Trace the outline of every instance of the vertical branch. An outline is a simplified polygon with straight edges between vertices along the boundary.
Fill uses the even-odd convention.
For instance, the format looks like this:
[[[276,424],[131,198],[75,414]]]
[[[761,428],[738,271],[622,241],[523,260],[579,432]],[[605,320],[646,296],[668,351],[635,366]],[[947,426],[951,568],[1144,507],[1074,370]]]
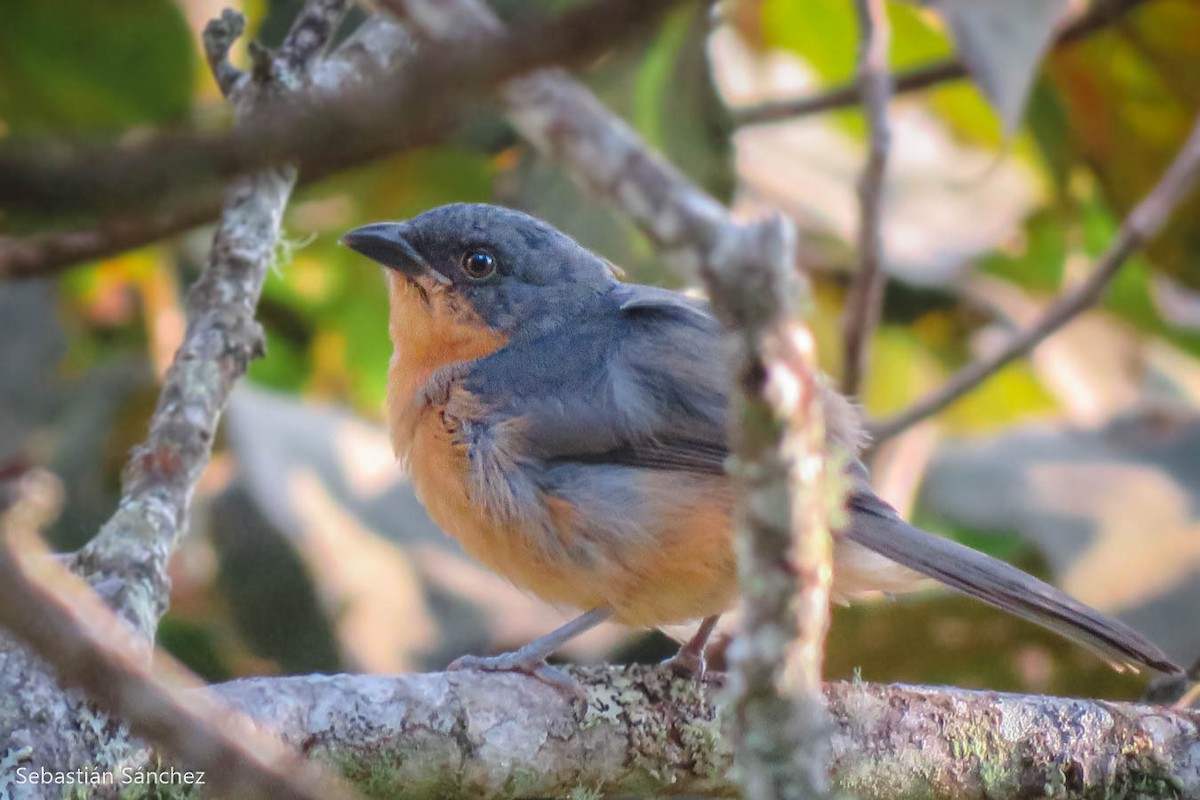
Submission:
[[[776,235],[747,250],[761,255],[757,272],[767,279],[763,286],[740,280],[740,302],[741,334],[732,419],[732,474],[742,500],[737,512],[739,581],[744,603],[741,634],[730,648],[736,751],[745,796],[754,800],[825,797],[828,793],[828,725],[821,698],[821,676],[832,573],[824,423],[813,338],[798,318],[799,299],[789,237]]]
[[[297,175],[292,167],[278,167],[236,180],[229,188],[205,270],[187,294],[186,309],[188,322],[183,341],[165,378],[146,440],[134,450],[123,476],[123,490],[117,511],[77,556],[77,565],[113,607],[149,640],[167,608],[169,585],[166,565],[185,529],[193,487],[208,463],[219,419],[233,386],[245,373],[251,360],[263,354],[263,338],[254,313],[279,240],[281,220]],[[268,62],[260,50],[259,65],[270,63],[251,77],[232,66],[226,56],[244,25],[240,15],[227,11],[205,29],[205,50],[215,79],[243,119],[260,98],[298,89],[302,71],[317,57],[347,5],[345,0],[310,0],[297,18],[276,59]]]
[[[868,145],[867,158],[858,186],[860,215],[858,240],[859,263],[842,318],[843,346],[842,392],[853,396],[860,392],[869,361],[871,342],[879,322],[887,276],[884,267],[883,223],[885,175],[891,135],[887,115],[887,108],[892,92],[892,83],[887,63],[890,33],[884,0],[855,0],[860,32],[860,50],[858,82],[868,128]]]

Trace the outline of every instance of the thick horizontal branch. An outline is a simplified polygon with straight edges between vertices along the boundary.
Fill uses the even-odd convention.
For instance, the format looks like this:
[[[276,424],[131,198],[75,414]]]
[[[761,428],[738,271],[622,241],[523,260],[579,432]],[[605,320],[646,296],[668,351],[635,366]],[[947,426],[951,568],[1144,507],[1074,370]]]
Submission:
[[[399,790],[402,796],[563,796],[578,788],[611,793],[689,793],[732,797],[738,790],[730,775],[731,749],[718,721],[716,680],[700,686],[654,667],[613,667],[577,669],[589,702],[583,712],[550,687],[516,675],[457,673],[392,676],[321,676],[240,680],[215,687],[218,694],[273,728],[313,757],[334,763],[356,784]],[[834,783],[860,800],[918,797],[934,800],[976,800],[981,797],[1049,796],[1062,799],[1107,796],[1200,797],[1200,712],[1130,704],[923,687],[836,683],[827,685]]]
[[[25,214],[151,207],[180,192],[205,188],[214,182],[287,163],[322,174],[362,163],[392,151],[434,141],[445,135],[461,102],[477,98],[509,77],[549,64],[575,63],[601,53],[627,33],[646,24],[670,6],[670,2],[645,3],[640,0],[597,0],[545,22],[539,22],[466,47],[432,50],[407,64],[402,77],[394,74],[359,82],[345,82],[343,92],[291,93],[285,98],[256,103],[253,114],[229,133],[190,133],[151,136],[133,144],[104,148],[84,148],[29,142],[0,148],[0,208],[19,208]],[[222,81],[235,79],[226,70]]]
[[[771,122],[856,106],[863,99],[857,83],[848,83],[822,91],[815,95],[787,100],[779,100],[733,109],[732,114],[737,123],[743,125]],[[1088,10],[1071,23],[1064,27],[1055,42],[1055,47],[1066,46],[1102,30],[1119,20],[1127,13],[1149,0],[1101,0],[1092,4]],[[948,59],[897,73],[894,82],[894,94],[918,91],[968,76],[967,68],[957,59]]]

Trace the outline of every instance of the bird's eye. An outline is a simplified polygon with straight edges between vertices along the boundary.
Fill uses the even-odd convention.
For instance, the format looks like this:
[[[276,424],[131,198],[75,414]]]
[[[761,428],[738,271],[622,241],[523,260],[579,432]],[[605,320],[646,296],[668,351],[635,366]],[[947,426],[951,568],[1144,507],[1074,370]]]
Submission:
[[[473,279],[483,279],[491,275],[495,270],[497,265],[496,260],[490,253],[480,250],[472,250],[467,252],[463,258],[462,265],[465,272]]]

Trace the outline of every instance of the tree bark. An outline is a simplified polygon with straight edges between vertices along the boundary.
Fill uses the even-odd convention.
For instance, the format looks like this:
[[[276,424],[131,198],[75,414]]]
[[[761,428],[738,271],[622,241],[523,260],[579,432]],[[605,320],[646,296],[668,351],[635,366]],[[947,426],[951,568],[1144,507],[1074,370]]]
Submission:
[[[545,684],[517,675],[464,672],[392,676],[348,675],[245,679],[218,685],[210,690],[275,731],[309,757],[335,766],[354,784],[372,796],[415,798],[679,794],[736,797],[731,741],[723,732],[727,717],[720,674],[700,685],[653,666],[572,668],[586,691],[586,710]],[[1043,797],[1058,800],[1158,798],[1177,800],[1200,797],[1200,712],[1128,703],[901,685],[830,683],[825,686],[830,732],[831,773],[835,787],[861,800],[966,800]],[[13,788],[14,769],[31,763],[10,751],[0,755],[0,796]],[[98,718],[93,744],[112,747],[106,721]],[[156,755],[147,750],[123,763],[137,767],[152,763]],[[31,741],[31,747],[55,746],[58,736],[42,727],[46,741]],[[60,695],[46,698],[48,713],[70,701]]]
[[[722,735],[721,675],[699,685],[654,667],[575,668],[589,701],[583,712],[550,687],[520,676],[462,672],[391,676],[320,676],[239,680],[215,687],[223,698],[272,726],[309,755],[336,765],[359,787],[384,796],[564,796],[581,789],[607,793],[736,795],[730,739]],[[1136,704],[915,686],[832,682],[825,687],[831,730],[832,775],[835,786],[861,800],[1019,798],[1200,798],[1200,713]]]

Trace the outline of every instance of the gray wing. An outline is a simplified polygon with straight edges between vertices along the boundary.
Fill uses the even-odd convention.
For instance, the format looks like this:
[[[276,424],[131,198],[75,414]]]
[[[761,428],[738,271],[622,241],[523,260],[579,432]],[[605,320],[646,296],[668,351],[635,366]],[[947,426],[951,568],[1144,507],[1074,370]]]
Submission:
[[[465,380],[465,388],[476,397],[488,398],[487,422],[517,421],[523,455],[548,462],[573,461],[722,474],[727,453],[726,415],[729,354],[721,326],[702,302],[668,290],[625,284],[618,286],[593,317],[576,321],[570,328],[512,344],[475,364]]]

